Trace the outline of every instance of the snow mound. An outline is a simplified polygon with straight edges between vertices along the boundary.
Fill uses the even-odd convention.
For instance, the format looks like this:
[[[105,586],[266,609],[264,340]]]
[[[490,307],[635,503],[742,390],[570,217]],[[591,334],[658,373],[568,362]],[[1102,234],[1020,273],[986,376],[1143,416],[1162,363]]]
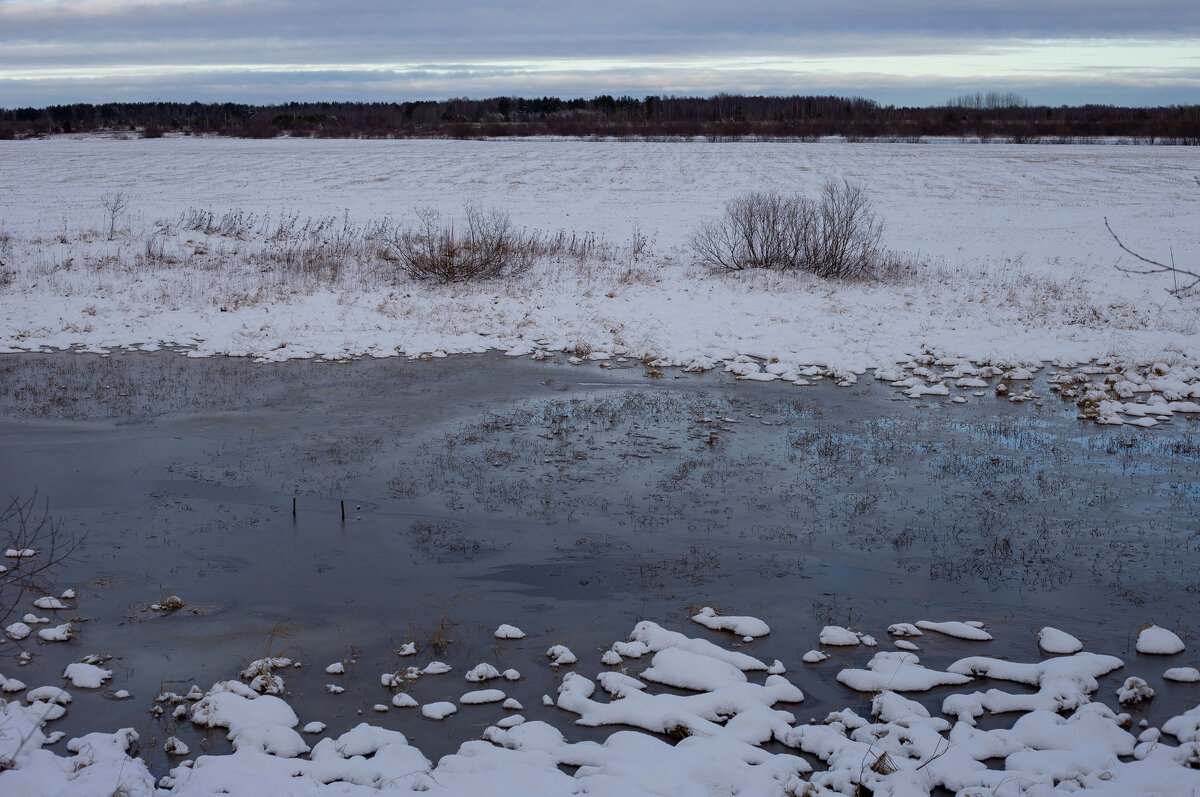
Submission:
[[[1167,629],[1154,625],[1141,630],[1136,645],[1137,653],[1157,655],[1172,655],[1177,654],[1185,650],[1185,645],[1178,635]]]
[[[729,631],[742,638],[755,638],[770,634],[770,628],[766,623],[757,618],[745,616],[717,615],[714,609],[706,606],[690,619],[712,630],[720,630]]]

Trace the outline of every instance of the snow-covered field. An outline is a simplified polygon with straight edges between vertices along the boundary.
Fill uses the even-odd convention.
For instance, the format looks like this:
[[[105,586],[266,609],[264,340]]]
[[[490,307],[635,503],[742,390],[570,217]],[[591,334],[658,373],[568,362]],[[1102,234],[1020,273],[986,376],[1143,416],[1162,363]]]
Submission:
[[[1184,366],[1200,359],[1196,308],[1168,296],[1169,278],[1131,277],[1113,267],[1132,264],[1104,229],[1105,216],[1127,244],[1151,257],[1200,263],[1200,196],[1193,150],[1183,147],[926,144],[738,144],[551,141],[246,141],[176,138],[146,141],[96,139],[0,142],[0,254],[10,281],[0,292],[0,351],[178,346],[195,355],[229,354],[273,360],[300,357],[418,356],[495,349],[529,354],[541,349],[624,355],[666,365],[710,368],[732,363],[743,378],[803,380],[805,367],[838,377],[899,363],[914,367],[922,354],[1011,367],[1111,359],[1109,372],[1147,374],[1153,362]],[[885,285],[838,284],[808,276],[755,273],[715,274],[693,265],[688,238],[701,221],[720,212],[726,199],[751,190],[814,191],[830,176],[865,185],[886,225],[885,243],[913,266],[911,274]],[[520,227],[596,241],[590,257],[548,260],[520,278],[468,286],[432,286],[398,276],[371,232],[412,222],[415,209],[429,206],[460,217],[467,202],[506,211]],[[101,198],[120,193],[129,206],[110,217]],[[1193,385],[1196,374],[1184,369],[1167,380],[1175,387]],[[213,211],[212,224],[202,229],[191,211]]]

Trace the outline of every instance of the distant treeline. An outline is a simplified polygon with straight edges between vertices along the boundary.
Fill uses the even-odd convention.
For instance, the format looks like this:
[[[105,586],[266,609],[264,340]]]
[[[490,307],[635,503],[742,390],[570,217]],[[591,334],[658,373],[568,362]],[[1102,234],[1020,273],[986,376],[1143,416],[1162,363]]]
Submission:
[[[348,138],[423,137],[467,138],[547,135],[662,138],[701,137],[716,141],[752,138],[813,140],[830,135],[854,141],[879,139],[905,141],[941,136],[1017,142],[1088,142],[1103,137],[1119,137],[1142,143],[1200,144],[1200,105],[1141,108],[1095,105],[1049,107],[1032,105],[1013,93],[965,94],[933,107],[894,107],[857,97],[815,96],[747,96],[720,94],[710,97],[615,97],[608,95],[577,99],[504,97],[407,102],[316,102],[275,105],[155,102],[57,105],[41,108],[0,109],[0,138],[12,139],[59,133],[121,131],[152,138],[173,132],[259,138],[287,136]]]

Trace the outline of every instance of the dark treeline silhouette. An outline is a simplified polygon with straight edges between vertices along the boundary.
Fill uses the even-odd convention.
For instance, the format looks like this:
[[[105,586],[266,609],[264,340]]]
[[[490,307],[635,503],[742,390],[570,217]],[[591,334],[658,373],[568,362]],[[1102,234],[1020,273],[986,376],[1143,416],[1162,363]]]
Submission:
[[[857,97],[813,96],[747,96],[720,94],[710,97],[615,97],[608,95],[577,99],[504,97],[407,102],[314,102],[267,105],[156,102],[55,105],[41,108],[0,109],[0,138],[19,138],[59,133],[122,131],[153,138],[168,132],[262,138],[281,136],[328,137],[433,137],[468,138],[542,135],[669,138],[704,137],[714,141],[753,138],[814,140],[828,135],[855,141],[876,139],[914,141],[935,135],[1017,142],[1088,142],[1103,137],[1118,137],[1142,143],[1200,144],[1200,105],[1139,108],[1102,105],[1035,106],[1013,93],[962,94],[937,107],[894,107]]]

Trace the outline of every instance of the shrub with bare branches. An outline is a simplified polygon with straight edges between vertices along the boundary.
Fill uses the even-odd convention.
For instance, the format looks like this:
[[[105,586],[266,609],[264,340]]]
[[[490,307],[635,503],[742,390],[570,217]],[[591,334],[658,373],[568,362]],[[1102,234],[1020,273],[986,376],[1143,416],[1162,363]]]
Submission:
[[[753,268],[807,271],[826,278],[849,279],[870,279],[880,277],[883,262],[882,227],[863,188],[847,180],[839,181],[829,180],[824,184],[817,201],[801,195],[786,195],[774,192],[755,192],[729,200],[723,216],[708,221],[693,234],[690,244],[700,263],[719,269],[738,270]]]
[[[4,570],[0,570],[0,625],[4,625],[9,617],[17,611],[24,598],[32,593],[45,594],[49,587],[46,577],[50,571],[72,555],[82,540],[65,533],[60,524],[52,519],[47,502],[39,503],[36,494],[28,499],[12,498],[4,509],[0,510],[0,543],[3,547]]]
[[[400,266],[413,279],[443,283],[466,282],[514,276],[530,269],[542,246],[538,235],[514,228],[507,213],[499,210],[483,211],[477,205],[471,204],[465,207],[465,227],[445,223],[438,211],[428,208],[417,211],[417,226],[394,234],[389,243]]]
[[[129,198],[123,191],[105,193],[101,198],[101,204],[107,214],[108,222],[108,233],[107,240],[111,241],[115,238],[117,220],[127,209],[129,202]]]

